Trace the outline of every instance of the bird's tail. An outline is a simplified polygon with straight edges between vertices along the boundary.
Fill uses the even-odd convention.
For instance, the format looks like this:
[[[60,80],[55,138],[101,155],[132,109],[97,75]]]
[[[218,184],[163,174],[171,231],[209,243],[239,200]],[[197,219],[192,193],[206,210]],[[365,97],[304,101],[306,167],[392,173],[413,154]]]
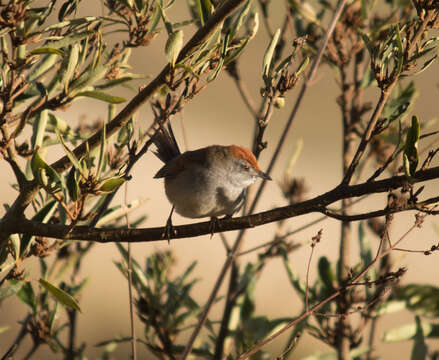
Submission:
[[[174,158],[181,154],[170,123],[169,120],[166,128],[162,123],[159,128],[151,138],[153,142],[157,149],[154,153],[162,162],[167,163]]]

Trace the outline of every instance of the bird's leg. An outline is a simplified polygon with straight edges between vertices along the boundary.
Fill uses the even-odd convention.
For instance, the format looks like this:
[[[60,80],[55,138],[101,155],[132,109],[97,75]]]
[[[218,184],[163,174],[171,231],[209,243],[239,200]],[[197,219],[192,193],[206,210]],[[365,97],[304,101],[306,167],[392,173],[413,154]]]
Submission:
[[[174,206],[173,205],[169,216],[170,217],[168,217],[164,232],[163,231],[162,238],[165,239],[165,237],[168,241],[168,245],[170,242],[170,240],[172,235],[176,235],[176,230],[173,229],[172,219],[172,215],[174,210]]]
[[[211,240],[213,236],[215,232],[215,230],[219,227],[218,218],[216,216],[212,216],[210,220],[209,228],[211,235]]]

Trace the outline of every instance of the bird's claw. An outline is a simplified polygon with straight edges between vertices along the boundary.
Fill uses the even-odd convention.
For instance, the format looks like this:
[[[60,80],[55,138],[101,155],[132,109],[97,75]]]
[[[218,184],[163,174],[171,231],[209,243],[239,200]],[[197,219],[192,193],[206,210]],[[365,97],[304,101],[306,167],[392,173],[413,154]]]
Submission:
[[[212,239],[213,236],[215,232],[219,227],[218,217],[211,217],[209,226],[210,234],[211,234],[210,238]]]
[[[171,218],[169,218],[164,229],[164,231],[162,235],[162,239],[166,239],[168,240],[168,244],[170,244],[170,239],[177,234],[177,232],[173,227],[172,221]]]

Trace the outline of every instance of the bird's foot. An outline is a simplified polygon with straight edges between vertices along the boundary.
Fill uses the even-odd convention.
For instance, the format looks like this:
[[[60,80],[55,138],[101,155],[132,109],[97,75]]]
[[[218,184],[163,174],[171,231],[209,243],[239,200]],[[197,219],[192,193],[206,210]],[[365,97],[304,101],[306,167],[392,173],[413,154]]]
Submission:
[[[170,244],[170,239],[177,234],[177,232],[174,228],[173,226],[171,217],[168,218],[168,219],[162,235],[162,239],[166,239],[168,240],[168,244]]]
[[[210,235],[211,240],[215,232],[219,227],[219,219],[217,217],[213,216],[210,220],[209,228],[211,236]]]

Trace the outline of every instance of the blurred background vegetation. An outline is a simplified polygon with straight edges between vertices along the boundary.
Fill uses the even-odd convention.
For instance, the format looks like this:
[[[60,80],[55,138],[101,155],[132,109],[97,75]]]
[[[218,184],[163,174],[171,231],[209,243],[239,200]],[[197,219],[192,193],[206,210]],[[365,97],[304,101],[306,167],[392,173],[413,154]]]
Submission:
[[[149,150],[148,139],[159,122],[171,121],[182,149],[194,149],[212,144],[238,144],[254,149],[264,170],[268,165],[335,12],[337,3],[324,1],[241,1],[241,6],[194,51],[178,59],[179,52],[197,30],[206,26],[224,1],[194,0],[28,1],[0,1],[1,76],[2,184],[2,216],[5,220],[18,194],[30,187],[38,188],[23,215],[40,223],[121,228],[164,226],[169,208],[161,182],[151,179],[161,164]],[[388,358],[397,354],[415,359],[437,358],[439,286],[435,273],[438,227],[433,215],[426,216],[421,228],[417,227],[433,203],[415,218],[413,212],[355,222],[343,222],[314,213],[249,230],[230,278],[224,284],[193,350],[193,358],[236,358],[348,283],[368,264],[374,265],[358,284],[258,352],[253,358],[359,359]],[[408,178],[405,190],[371,196],[359,201],[338,203],[332,210],[339,215],[363,213],[389,206],[414,203],[437,195],[437,179],[425,184],[425,190],[409,181],[418,168],[437,165],[436,102],[438,91],[437,43],[438,9],[436,1],[355,1],[347,3],[323,56],[322,65],[311,82],[272,173],[256,211],[299,203],[330,190],[340,183],[381,95],[391,87],[367,151],[356,170],[352,183],[362,183],[381,168],[380,179],[402,174]],[[0,255],[0,355],[6,358],[128,358],[130,354],[130,322],[127,280],[128,252],[125,245],[57,240],[27,233],[9,235]],[[133,291],[138,358],[172,359],[181,356],[236,235],[232,233],[188,239],[132,244]],[[152,96],[110,136],[101,130],[169,63],[166,76]],[[373,263],[376,254],[411,230],[400,250]],[[89,145],[91,149],[78,156],[71,151],[97,131],[101,131]],[[351,237],[347,263],[340,259],[340,239]],[[67,170],[57,160],[64,156],[73,166]],[[235,296],[230,298],[230,283],[235,283]],[[177,216],[173,224],[190,222]]]

